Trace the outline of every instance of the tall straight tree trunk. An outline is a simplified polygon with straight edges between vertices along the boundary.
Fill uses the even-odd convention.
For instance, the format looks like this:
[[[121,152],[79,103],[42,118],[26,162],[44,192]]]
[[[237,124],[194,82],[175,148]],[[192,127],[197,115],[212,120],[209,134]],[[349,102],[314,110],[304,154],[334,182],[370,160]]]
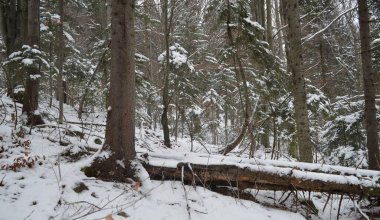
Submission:
[[[102,1],[99,14],[100,18],[100,23],[102,31],[102,39],[107,42],[108,42],[110,37],[110,33],[107,29],[111,22],[110,17],[111,19],[111,4],[110,0],[102,0]],[[107,109],[109,105],[108,100],[109,95],[108,92],[107,87],[109,80],[109,74],[110,64],[105,58],[102,62],[102,73],[101,86],[103,91],[104,91],[102,95],[102,100],[104,104],[105,109]]]
[[[21,28],[20,32],[21,36],[21,43],[25,43],[28,36],[28,0],[21,0]]]
[[[257,22],[263,27],[265,27],[265,8],[264,6],[265,0],[251,0],[251,11],[253,18],[253,20]],[[265,35],[262,35],[258,38],[263,38],[261,39],[265,40]]]
[[[63,122],[63,108],[64,96],[63,75],[64,55],[64,47],[65,49],[64,40],[64,32],[63,28],[64,20],[64,0],[59,0],[59,11],[60,19],[58,35],[58,68],[59,72],[57,78],[57,89],[58,93],[59,109],[59,115],[58,120],[61,125]]]
[[[328,77],[328,59],[329,61],[328,54],[328,49],[325,41],[322,35],[319,38],[319,43],[320,61],[321,73],[323,88],[322,86],[322,90],[331,101],[334,102],[335,98],[334,92],[333,89],[333,82],[330,82],[334,80],[330,77]]]
[[[266,19],[267,17],[266,24],[267,28],[266,29],[266,35],[267,41],[271,50],[273,50],[273,33],[272,16],[272,0],[266,0]]]
[[[49,57],[49,93],[49,108],[53,107],[52,106],[53,99],[54,93],[53,77],[54,71],[53,65],[54,61],[53,48],[53,42],[51,41],[49,41],[49,47],[48,51]],[[48,23],[49,26],[52,26],[52,20],[53,19],[49,18]]]
[[[281,13],[279,8],[279,4],[278,1],[280,0],[274,0],[275,14],[276,15],[275,20],[276,24],[276,28],[278,31],[281,27]],[[284,58],[283,41],[283,33],[281,29],[278,34],[278,45],[279,43],[278,51],[277,55],[282,59]]]
[[[28,67],[26,77],[25,89],[23,110],[22,111],[27,114],[28,120],[27,124],[32,126],[43,123],[40,115],[35,112],[38,108],[38,101],[39,79],[40,75],[39,64],[34,63],[31,67]],[[28,0],[28,36],[27,42],[30,47],[39,47],[40,37],[40,25],[39,14],[40,0]],[[37,62],[36,60],[33,62]]]
[[[169,86],[170,64],[170,58],[169,43],[170,31],[168,15],[168,0],[164,0],[163,3],[164,28],[165,42],[165,49],[166,53],[165,68],[164,78],[163,99],[163,111],[161,119],[161,123],[163,128],[164,139],[164,143],[167,147],[171,148],[169,129],[168,121],[169,99]]]
[[[106,138],[103,150],[109,153],[108,159],[100,158],[95,160],[90,168],[86,169],[87,176],[94,176],[103,179],[113,181],[123,181],[134,176],[134,171],[131,162],[136,156],[135,145],[135,73],[135,61],[134,57],[135,51],[134,14],[135,5],[134,0],[114,0],[112,1],[111,58],[110,95],[110,107],[107,115]]]
[[[228,108],[225,100],[224,109],[224,134],[225,138],[224,143],[225,144],[227,145],[229,140],[228,139],[228,119],[229,115]]]
[[[266,30],[265,37],[271,51],[273,51],[273,32],[272,19],[272,15],[271,11],[272,5],[271,0],[266,0]],[[270,146],[270,124],[268,123],[264,123],[263,126],[264,133],[260,135],[261,143],[264,147],[265,148],[269,148]],[[263,113],[268,113],[269,111],[268,105],[270,98],[268,95],[265,95],[263,100],[262,109]],[[265,72],[265,76],[267,77],[271,71],[271,70],[272,69],[268,68],[262,72]],[[262,23],[265,24],[265,22]]]
[[[150,17],[146,16],[143,18],[144,28],[144,53],[149,59],[147,63],[146,61],[145,72],[148,77],[147,76],[149,84],[153,84],[152,62],[152,47],[151,40],[152,42],[151,35],[151,31],[149,22],[149,18]],[[153,112],[152,114],[153,108],[153,95],[149,94],[148,97],[146,107],[148,117],[149,116],[150,120],[148,123],[149,128],[152,129],[153,119]],[[144,1],[143,6],[145,14],[149,12],[149,3],[148,1]],[[176,126],[177,126],[177,116],[176,118]],[[177,137],[177,133],[176,134],[176,139]],[[176,127],[176,131],[177,131],[177,127]]]
[[[302,57],[301,32],[298,0],[288,0],[283,2],[284,12],[285,18],[288,22],[288,39],[289,43],[288,54],[288,61],[289,69],[292,74],[293,88],[293,92],[295,111],[295,116],[297,131],[297,136],[299,149],[300,161],[305,162],[313,162],[312,145],[311,141],[307,107],[305,81],[303,70]]]
[[[27,44],[28,14],[28,0],[21,0],[17,1],[13,0],[3,0],[0,5],[1,30],[6,48],[6,55],[8,56],[14,52],[21,50],[21,45]],[[25,76],[19,62],[15,62],[7,65],[6,76],[7,82],[7,93],[17,101],[22,103],[23,97],[23,93],[13,94],[13,92],[15,87],[24,85],[24,80]]]
[[[354,42],[353,48],[354,50],[354,54],[359,54],[360,52],[360,47],[359,43],[355,43],[360,41],[359,37],[360,39],[359,33],[358,33],[356,24],[353,23],[355,22],[348,22],[348,27],[349,25],[350,32],[349,36],[351,41]],[[362,93],[360,92],[364,89],[363,86],[363,75],[361,65],[361,60],[357,58],[355,64],[353,64],[353,68],[358,70],[357,71],[355,79],[355,87],[358,93]],[[342,4],[343,10],[346,10],[353,7],[353,2],[351,1],[347,1],[349,2],[342,1]],[[357,16],[352,13],[348,13],[344,15],[346,20],[350,20],[355,19],[353,16]]]
[[[374,74],[372,66],[371,53],[371,45],[369,21],[369,12],[367,2],[367,0],[358,0],[359,14],[360,33],[361,47],[361,54],[363,77],[364,85],[365,107],[365,121],[367,133],[367,137],[368,159],[369,169],[375,170],[379,170],[379,165],[380,161],[379,154],[376,112],[375,92],[374,79]]]

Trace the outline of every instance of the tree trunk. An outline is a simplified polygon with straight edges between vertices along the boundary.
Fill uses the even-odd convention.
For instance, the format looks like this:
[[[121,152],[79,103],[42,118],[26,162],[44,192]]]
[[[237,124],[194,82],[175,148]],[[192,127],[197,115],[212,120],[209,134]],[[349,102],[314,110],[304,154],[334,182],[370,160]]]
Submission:
[[[278,30],[281,28],[281,14],[279,10],[279,7],[278,0],[274,0],[275,12],[276,18],[275,16],[276,28],[278,32],[278,42],[279,46],[278,47],[278,51],[277,55],[282,59],[284,58],[283,41],[283,34],[282,30]]]
[[[134,9],[135,5],[134,0],[112,0],[112,29],[111,52],[110,106],[107,116],[106,137],[103,151],[109,152],[109,156],[107,159],[97,158],[94,162],[91,167],[86,170],[87,175],[92,176],[111,181],[125,181],[127,177],[133,177],[134,172],[131,166],[131,161],[136,157],[135,144],[135,73],[135,61],[134,56],[135,52],[134,25]]]
[[[14,52],[21,50],[21,45],[27,44],[28,22],[28,0],[22,0],[18,3],[14,0],[6,0],[0,3],[1,29],[6,48],[6,55],[8,56]],[[23,94],[13,94],[14,89],[16,86],[20,86],[24,85],[24,73],[21,67],[19,62],[15,62],[7,65],[7,74],[6,75],[8,83],[7,84],[7,93],[17,101],[23,103]]]
[[[292,93],[294,98],[295,113],[295,117],[297,130],[297,134],[300,158],[300,161],[307,162],[313,162],[312,147],[312,141],[311,143],[308,115],[306,99],[306,94],[305,81],[302,66],[302,52],[301,39],[300,18],[298,9],[299,7],[298,0],[283,1],[285,19],[287,19],[288,23],[288,40],[289,44],[288,53],[288,60],[289,70],[291,71],[293,80],[293,89]]]
[[[327,53],[327,49],[325,44],[323,40],[323,36],[321,35],[319,38],[319,43],[320,61],[321,72],[322,82],[322,90],[326,95],[329,99],[331,97],[327,88],[328,87],[327,82],[328,84],[327,73],[327,56],[326,58]]]
[[[59,114],[58,121],[61,125],[63,122],[63,104],[64,100],[63,87],[63,75],[64,55],[64,50],[65,48],[63,24],[64,24],[64,2],[65,1],[61,0],[59,2],[59,11],[60,19],[58,35],[58,68],[59,72],[57,76],[57,89],[58,93],[59,109]]]
[[[374,78],[374,73],[372,68],[371,51],[371,44],[369,22],[369,12],[367,4],[367,0],[358,0],[359,12],[360,35],[361,43],[361,54],[363,77],[364,85],[365,107],[365,121],[367,133],[367,137],[368,159],[369,169],[378,170],[380,169],[379,163],[380,163],[378,143],[378,135],[376,113],[375,93]]]
[[[163,111],[161,119],[162,128],[163,128],[164,142],[165,146],[170,148],[171,147],[169,130],[168,120],[169,100],[169,86],[170,64],[170,57],[169,44],[170,32],[168,14],[168,0],[164,0],[163,3],[164,28],[165,42],[165,47],[166,55],[164,79],[163,98]]]
[[[241,61],[239,55],[238,45],[236,46],[234,41],[232,31],[230,27],[231,17],[231,6],[229,1],[227,1],[227,22],[226,20],[227,35],[229,42],[232,48],[237,49],[233,56],[235,75],[236,79],[239,85],[241,80],[243,87],[243,94],[245,104],[243,108],[244,116],[244,120],[241,131],[237,138],[233,142],[229,144],[223,149],[219,152],[225,155],[230,152],[240,144],[244,137],[248,129],[251,141],[251,144],[254,144],[254,139],[252,131],[252,127],[250,124],[250,120],[251,106],[247,82]],[[241,95],[240,88],[238,88],[240,95],[241,100],[243,96]]]
[[[251,11],[253,18],[253,20],[258,22],[262,27],[265,27],[265,11],[264,4],[265,0],[251,0]],[[263,40],[265,40],[265,35],[260,35],[259,38]]]
[[[228,139],[228,122],[229,114],[227,104],[225,100],[224,109],[224,134],[225,138],[224,142],[227,146],[229,140]]]
[[[361,60],[357,58],[355,64],[353,64],[353,68],[357,70],[355,76],[356,76],[354,81],[356,90],[356,94],[361,94],[361,91],[363,91],[363,74],[361,68]],[[359,43],[360,39],[358,38],[361,36],[358,36],[359,34],[357,30],[357,25],[353,22],[348,22],[348,27],[349,25],[350,32],[349,36],[351,37],[350,41],[354,42],[354,54],[359,54],[360,52],[360,47]],[[353,3],[352,1],[348,1],[348,6],[346,1],[342,1],[342,4],[343,10],[346,10],[353,7]],[[355,13],[347,13],[344,15],[346,20],[351,20],[356,19]]]
[[[26,42],[28,35],[28,0],[21,0],[21,31],[20,29],[21,37],[21,43],[22,43]]]
[[[376,181],[379,177],[378,173],[360,169],[348,169],[345,167],[299,163],[293,162],[285,165],[274,161],[270,162],[256,159],[252,160],[240,158],[239,160],[218,156],[217,158],[191,155],[191,157],[175,155],[150,153],[143,155],[142,161],[143,165],[152,179],[159,180],[182,180],[188,184],[196,184],[202,186],[208,186],[212,188],[231,187],[235,187],[240,190],[249,189],[276,190],[290,191],[297,190],[346,194],[350,195],[353,194],[364,196],[373,196],[380,197],[380,186]],[[170,166],[164,165],[167,160],[171,161]],[[209,164],[211,160],[213,163]]]
[[[103,0],[100,9],[100,21],[101,29],[103,34],[101,38],[107,42],[108,42],[110,37],[110,31],[107,31],[110,23],[111,13],[111,4],[110,0]],[[107,60],[103,60],[102,67],[102,75],[101,82],[102,90],[104,91],[102,95],[102,103],[104,103],[105,109],[107,109],[109,105],[108,100],[108,95],[109,97],[108,91],[109,73],[110,65],[108,61]],[[109,48],[109,45],[106,47]]]
[[[54,88],[53,81],[54,67],[53,69],[54,62],[53,47],[53,43],[51,40],[49,43],[48,55],[49,54],[49,90],[49,108],[53,107],[52,106],[54,94]],[[50,17],[47,25],[52,26],[52,20]]]
[[[143,20],[144,24],[144,51],[145,55],[149,58],[149,60],[146,64],[145,69],[147,75],[147,79],[150,84],[153,85],[153,68],[152,62],[153,58],[152,49],[152,39],[150,26],[149,21],[149,17],[145,16]],[[149,128],[152,129],[153,127],[153,109],[154,105],[153,96],[152,94],[149,94],[147,100],[146,107],[147,111],[147,115],[150,117],[150,121],[148,123]],[[148,1],[144,1],[143,5],[145,13],[149,13],[149,3]],[[176,121],[176,126],[179,124]],[[176,131],[177,133],[178,128],[176,127]],[[178,134],[176,133],[176,139]]]
[[[34,64],[27,68],[27,72],[25,89],[23,110],[22,111],[27,114],[28,120],[27,124],[32,126],[44,123],[43,122],[41,116],[35,112],[38,108],[38,100],[39,80],[40,74],[39,65]],[[39,48],[40,34],[39,10],[40,2],[39,0],[29,0],[28,3],[28,45],[31,47],[35,47]]]
[[[266,18],[267,16],[266,24],[267,28],[266,29],[266,35],[267,41],[269,45],[270,50],[273,50],[273,33],[272,16],[272,0],[266,0]]]

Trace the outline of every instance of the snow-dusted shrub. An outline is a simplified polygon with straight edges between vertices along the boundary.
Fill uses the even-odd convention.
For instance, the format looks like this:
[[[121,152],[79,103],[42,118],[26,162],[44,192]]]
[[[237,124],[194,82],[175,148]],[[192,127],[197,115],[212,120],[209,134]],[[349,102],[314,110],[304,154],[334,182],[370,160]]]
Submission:
[[[362,148],[358,149],[353,149],[355,148],[350,146],[348,147],[341,146],[336,149],[333,149],[330,154],[330,155],[326,156],[325,161],[330,164],[337,165],[341,165],[351,167],[364,168],[368,168],[367,153],[366,149]]]
[[[338,97],[336,102],[334,104],[334,109],[335,115],[323,126],[323,131],[320,136],[324,143],[323,152],[325,155],[325,161],[332,164],[357,167],[366,168],[367,164],[366,157],[366,135],[364,118],[364,101],[361,96],[349,97],[345,96],[343,97]],[[379,111],[378,116],[379,118]]]

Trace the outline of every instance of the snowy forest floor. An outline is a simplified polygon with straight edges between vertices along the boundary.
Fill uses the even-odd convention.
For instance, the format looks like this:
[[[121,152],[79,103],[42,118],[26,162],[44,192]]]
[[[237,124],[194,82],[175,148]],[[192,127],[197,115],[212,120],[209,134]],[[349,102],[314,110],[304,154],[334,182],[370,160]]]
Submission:
[[[18,118],[18,123],[15,127],[15,104],[8,98],[2,95],[0,103],[0,219],[108,219],[165,219],[169,220],[188,219],[242,219],[305,219],[308,214],[309,210],[292,196],[282,204],[280,204],[289,193],[251,190],[259,203],[239,199],[218,194],[201,187],[185,186],[179,181],[151,181],[148,188],[143,189],[127,183],[117,183],[105,182],[86,177],[81,170],[90,164],[102,145],[105,127],[92,125],[81,126],[77,124],[68,124],[58,125],[56,121],[58,114],[57,107],[49,108],[48,103],[41,103],[40,108],[41,113],[47,125],[31,128],[21,126],[23,118]],[[358,219],[362,218],[360,206],[364,207],[369,203],[364,200],[358,205],[346,196],[340,202],[340,195],[329,199],[327,195],[320,193],[311,193],[310,197],[319,212],[311,215],[311,219],[336,219],[340,203],[340,219]],[[165,154],[170,154],[190,152],[191,146],[189,138],[179,138],[171,149],[163,148],[161,131],[136,129],[136,149],[139,154],[150,152]],[[201,153],[216,152],[219,147],[194,141],[193,151]],[[106,124],[104,113],[88,115],[84,121],[96,124]],[[65,105],[65,121],[79,122],[76,111],[70,107]],[[265,153],[259,150],[256,154],[257,158],[265,159]],[[21,113],[21,105],[17,105],[17,114]],[[306,197],[310,195],[301,195]]]

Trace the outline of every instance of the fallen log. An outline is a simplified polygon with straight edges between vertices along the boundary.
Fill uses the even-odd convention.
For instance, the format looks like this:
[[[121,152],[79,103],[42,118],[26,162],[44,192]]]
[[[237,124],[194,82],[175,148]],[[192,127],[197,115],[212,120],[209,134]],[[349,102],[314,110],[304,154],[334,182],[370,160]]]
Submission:
[[[103,124],[91,122],[78,122],[70,121],[66,121],[66,123],[71,124],[86,126],[98,126],[105,127],[106,125],[107,124]]]
[[[358,195],[363,196],[380,197],[380,172],[353,168],[315,164],[259,160],[227,157],[216,155],[209,155],[189,153],[183,154],[169,154],[149,153],[140,156],[143,165],[150,175],[151,178],[157,180],[183,180],[187,184],[201,185],[211,189],[221,187],[233,187],[239,190],[250,189],[279,190],[299,190],[306,191],[323,192],[335,194]]]

